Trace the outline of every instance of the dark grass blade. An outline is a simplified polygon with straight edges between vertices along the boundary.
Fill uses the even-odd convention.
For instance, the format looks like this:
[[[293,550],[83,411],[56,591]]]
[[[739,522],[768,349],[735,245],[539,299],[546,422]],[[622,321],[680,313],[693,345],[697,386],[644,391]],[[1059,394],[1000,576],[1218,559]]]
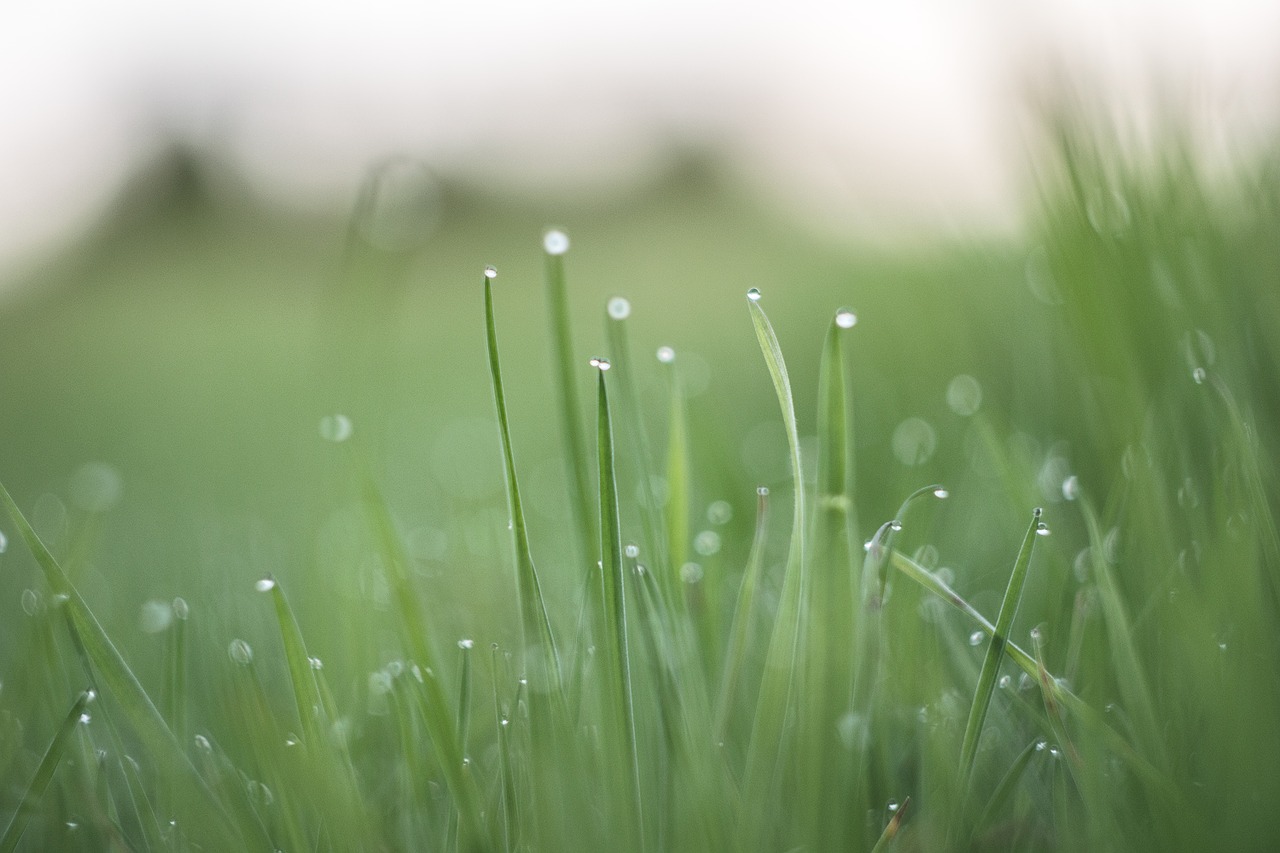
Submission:
[[[63,757],[72,735],[86,707],[94,695],[93,690],[85,690],[75,701],[52,738],[36,771],[23,796],[17,810],[0,840],[0,853],[9,853],[15,849],[40,803]]]
[[[607,700],[616,733],[624,742],[621,759],[625,762],[632,803],[631,818],[639,849],[644,849],[645,821],[635,714],[625,581],[614,457],[613,432],[605,374],[609,366],[607,362],[597,359],[592,362],[598,366],[598,449],[603,611],[601,615],[604,647],[607,662],[604,675]]]
[[[1019,551],[988,646],[970,710],[962,744],[960,764],[963,779],[971,778],[976,757],[978,744],[992,696],[995,690],[999,669],[1004,659],[1004,651],[1021,598],[1040,523],[1041,510],[1037,508]]]

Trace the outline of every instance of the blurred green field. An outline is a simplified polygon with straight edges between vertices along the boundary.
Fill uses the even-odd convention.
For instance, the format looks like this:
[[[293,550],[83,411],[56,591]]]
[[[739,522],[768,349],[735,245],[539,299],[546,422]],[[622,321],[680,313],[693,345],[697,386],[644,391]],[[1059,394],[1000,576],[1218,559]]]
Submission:
[[[1029,206],[1025,236],[842,244],[818,238],[742,193],[705,158],[676,159],[661,181],[592,200],[501,196],[446,181],[408,187],[422,204],[396,208],[393,186],[350,221],[265,208],[197,158],[177,154],[135,185],[88,238],[48,261],[0,302],[0,476],[149,692],[164,694],[174,631],[167,603],[179,595],[191,606],[180,740],[209,736],[246,780],[272,780],[273,803],[256,805],[272,846],[395,849],[451,843],[448,785],[402,693],[377,689],[391,662],[412,662],[397,629],[395,595],[367,522],[360,480],[367,471],[393,514],[449,691],[459,676],[454,640],[475,640],[474,759],[490,836],[458,843],[547,849],[558,835],[536,820],[538,775],[503,784],[488,644],[518,652],[494,679],[521,675],[521,639],[500,448],[485,348],[482,267],[497,266],[494,295],[518,474],[549,617],[566,660],[577,636],[581,587],[596,558],[575,548],[568,472],[558,430],[541,249],[543,227],[563,226],[584,427],[594,438],[594,355],[607,355],[605,302],[624,295],[639,410],[618,401],[620,450],[641,424],[656,458],[619,460],[623,542],[643,541],[640,499],[664,471],[669,388],[655,349],[673,346],[689,424],[689,555],[700,564],[708,609],[694,614],[706,684],[715,688],[752,534],[758,485],[773,493],[758,626],[747,658],[761,667],[788,549],[792,497],[786,435],[743,296],[758,287],[789,366],[809,486],[818,466],[818,368],[824,335],[837,307],[855,310],[858,324],[844,335],[855,435],[852,541],[866,541],[916,487],[944,483],[951,497],[914,508],[893,546],[945,580],[993,622],[1033,506],[1053,531],[1037,547],[1010,640],[1030,649],[1027,631],[1042,625],[1047,666],[1147,762],[1174,793],[1142,776],[1073,718],[1048,759],[1032,753],[995,819],[970,830],[975,849],[1263,849],[1280,836],[1280,819],[1265,806],[1280,795],[1280,639],[1275,457],[1279,449],[1280,185],[1270,161],[1243,163],[1211,182],[1181,146],[1128,155],[1097,129],[1068,125],[1036,162],[1041,197]],[[895,571],[884,606],[880,688],[868,717],[837,715],[837,731],[784,732],[802,772],[805,736],[831,744],[822,779],[777,775],[763,803],[693,803],[722,826],[752,812],[768,815],[760,849],[869,848],[893,813],[863,806],[912,796],[899,848],[965,847],[951,812],[978,814],[1022,750],[1055,725],[1034,681],[999,688],[969,803],[952,777],[987,635]],[[86,679],[49,590],[11,522],[0,519],[9,546],[0,556],[1,814],[15,811],[48,741]],[[94,748],[141,753],[137,799],[166,805],[163,761],[104,700],[116,723],[84,725],[28,831],[22,849],[147,848],[152,839],[122,805],[120,769],[91,770]],[[344,719],[365,817],[326,827],[306,776],[261,745],[297,725],[275,611],[253,584],[267,575],[279,580]],[[648,848],[695,849],[725,839],[671,804],[650,802]],[[610,817],[619,797],[607,785],[574,841],[585,848],[638,843]],[[754,685],[736,700],[728,765],[745,760]],[[814,665],[854,670],[861,647],[835,636]],[[515,840],[497,830],[505,790],[525,790]],[[235,638],[254,650],[252,685],[227,654]],[[354,425],[349,441],[326,441],[322,421],[341,413]],[[677,774],[670,797],[706,793]],[[662,712],[641,735],[659,753]],[[672,769],[661,763],[646,784],[662,790]],[[870,747],[849,730],[872,719]],[[174,850],[196,846],[182,834],[164,836]],[[830,569],[857,576],[862,556]]]

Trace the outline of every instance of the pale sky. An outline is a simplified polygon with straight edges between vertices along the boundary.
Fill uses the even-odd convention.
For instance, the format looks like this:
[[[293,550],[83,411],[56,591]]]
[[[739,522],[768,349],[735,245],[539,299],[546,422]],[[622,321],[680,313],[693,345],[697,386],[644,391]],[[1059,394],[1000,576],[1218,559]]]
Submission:
[[[673,140],[717,148],[747,184],[787,209],[819,214],[828,226],[870,232],[898,226],[1004,228],[1012,220],[1026,173],[1023,105],[1028,72],[1056,64],[1091,80],[1124,111],[1140,112],[1159,96],[1192,109],[1232,148],[1273,134],[1280,100],[1280,3],[1065,0],[908,0],[878,3],[546,0],[540,3],[355,3],[139,0],[103,3],[2,0],[0,21],[0,275],[17,269],[93,219],[125,180],[172,136],[220,149],[266,198],[346,207],[369,162],[389,153],[412,153],[441,171],[516,189],[605,192],[613,182],[643,180]]]

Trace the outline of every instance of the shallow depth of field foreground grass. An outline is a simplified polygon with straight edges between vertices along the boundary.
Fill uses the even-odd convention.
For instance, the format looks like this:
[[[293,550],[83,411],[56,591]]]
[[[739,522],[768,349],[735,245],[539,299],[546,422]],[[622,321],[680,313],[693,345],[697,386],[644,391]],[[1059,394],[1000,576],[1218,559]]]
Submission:
[[[676,192],[567,216],[654,236],[609,252],[609,234],[573,227],[532,239],[529,209],[498,215],[470,196],[450,197],[439,240],[466,274],[429,248],[369,237],[377,183],[340,252],[298,232],[262,240],[249,213],[126,224],[49,279],[73,281],[10,304],[0,318],[0,424],[1,540],[0,849],[603,850],[1268,849],[1280,836],[1280,566],[1275,459],[1280,446],[1280,177],[1269,161],[1209,182],[1179,145],[1140,157],[1066,122],[1039,166],[1041,201],[1026,246],[932,247],[920,257],[854,260],[769,229],[730,199],[705,206]],[[291,265],[321,254],[329,283],[312,289]],[[605,294],[638,267],[665,286]]]

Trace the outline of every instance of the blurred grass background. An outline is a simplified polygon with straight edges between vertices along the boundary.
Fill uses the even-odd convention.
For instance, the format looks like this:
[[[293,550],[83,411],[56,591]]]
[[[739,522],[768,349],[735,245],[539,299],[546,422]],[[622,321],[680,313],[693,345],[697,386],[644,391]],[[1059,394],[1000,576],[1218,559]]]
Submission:
[[[757,485],[774,489],[771,589],[786,551],[788,473],[784,434],[742,301],[748,286],[761,289],[791,369],[802,436],[813,434],[820,336],[836,308],[848,305],[860,318],[848,341],[857,448],[857,507],[864,539],[920,484],[944,482],[953,497],[906,531],[897,547],[951,573],[970,601],[993,619],[1029,507],[1043,504],[1054,533],[1041,547],[1015,632],[1046,622],[1056,671],[1066,655],[1067,624],[1097,553],[1067,479],[1093,500],[1165,728],[1156,739],[1213,753],[1177,755],[1170,772],[1218,837],[1255,849],[1278,829],[1264,805],[1280,794],[1277,682],[1276,480],[1280,194],[1273,158],[1244,161],[1209,180],[1191,147],[1172,137],[1152,150],[1130,152],[1099,122],[1064,117],[1034,157],[1039,190],[1020,238],[856,243],[819,238],[740,191],[707,154],[676,154],[660,181],[585,201],[499,195],[394,160],[372,171],[368,193],[350,221],[264,208],[202,156],[176,148],[129,188],[90,236],[49,259],[0,304],[0,474],[147,684],[159,683],[163,644],[147,604],[184,596],[192,610],[193,731],[227,728],[219,693],[232,638],[273,649],[275,625],[252,585],[268,573],[285,582],[312,652],[323,660],[341,705],[375,711],[367,676],[401,655],[393,631],[373,615],[388,609],[386,583],[369,552],[350,457],[367,462],[401,525],[439,642],[465,637],[509,646],[518,640],[499,449],[484,352],[481,268],[494,263],[508,395],[533,544],[556,628],[572,631],[580,575],[567,528],[567,482],[552,410],[541,262],[541,229],[560,225],[573,239],[567,264],[584,400],[591,400],[587,356],[604,354],[604,304],[613,295],[630,299],[629,333],[653,446],[664,446],[666,399],[655,348],[675,347],[691,425],[694,533],[714,529],[722,546],[699,557],[707,576],[731,589],[745,562]],[[8,752],[7,786],[18,786],[79,678],[31,668],[42,634],[29,626],[49,610],[33,563],[3,521],[10,547],[0,556],[2,710],[27,729]],[[971,628],[935,613],[902,588],[892,617],[903,658],[936,654],[915,632],[924,618],[962,647]],[[1100,709],[1124,693],[1100,628],[1079,649],[1083,696]],[[924,671],[897,684],[905,707],[942,705]],[[339,445],[321,437],[322,417],[348,415],[354,437]]]

